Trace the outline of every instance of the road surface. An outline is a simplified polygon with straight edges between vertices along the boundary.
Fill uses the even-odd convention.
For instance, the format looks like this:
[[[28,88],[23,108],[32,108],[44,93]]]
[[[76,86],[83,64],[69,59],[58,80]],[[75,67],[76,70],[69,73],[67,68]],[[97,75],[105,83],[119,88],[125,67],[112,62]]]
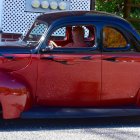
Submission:
[[[136,116],[138,117],[128,117],[104,118],[84,119],[46,119],[38,120],[34,119],[30,120],[14,120],[6,121],[0,120],[0,140],[139,140],[140,138],[140,117]]]

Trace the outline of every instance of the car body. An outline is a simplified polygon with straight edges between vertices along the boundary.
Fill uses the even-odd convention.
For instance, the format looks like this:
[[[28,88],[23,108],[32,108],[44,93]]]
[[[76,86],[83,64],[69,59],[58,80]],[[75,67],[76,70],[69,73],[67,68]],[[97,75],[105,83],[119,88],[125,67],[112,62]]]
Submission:
[[[0,49],[1,54],[0,59],[0,101],[2,108],[3,119],[28,118],[59,117],[85,117],[119,115],[140,114],[139,108],[140,104],[140,36],[136,30],[125,20],[117,16],[105,13],[92,11],[64,11],[66,12],[61,12],[45,14],[38,16],[32,26],[24,36],[18,42],[1,42]],[[75,48],[68,48],[60,47],[60,45],[64,46],[72,40],[72,27],[79,25],[84,26],[89,34],[84,41],[91,45],[92,43],[92,47],[82,48],[81,47]],[[66,33],[64,37],[56,36],[52,36],[53,32],[61,27],[65,28]],[[58,47],[50,46],[50,40],[56,43]],[[109,47],[107,45],[113,43],[116,39],[116,35],[119,41]],[[38,29],[40,34],[34,34]],[[117,44],[122,41],[121,45]],[[39,26],[41,28],[35,28]]]

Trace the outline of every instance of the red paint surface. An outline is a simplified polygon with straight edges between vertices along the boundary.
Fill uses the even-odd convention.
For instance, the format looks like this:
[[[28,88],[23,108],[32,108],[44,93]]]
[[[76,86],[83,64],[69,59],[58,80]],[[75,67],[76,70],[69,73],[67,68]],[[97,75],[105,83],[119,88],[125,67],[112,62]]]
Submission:
[[[38,73],[37,94],[36,92],[38,103],[42,105],[57,106],[94,106],[98,104],[99,104],[99,100],[101,91],[101,55],[96,54],[90,55],[54,55],[44,54],[40,56],[42,58],[39,60],[38,69]],[[91,60],[87,60],[81,59],[88,56],[91,57]],[[49,57],[54,57],[54,60],[45,60],[47,59],[44,59]]]
[[[17,118],[19,117],[21,112],[30,108],[33,104],[33,93],[35,94],[36,89],[37,69],[37,64],[33,64],[36,62],[34,61],[32,61],[31,56],[30,54],[22,54],[24,55],[19,54],[13,55],[15,54],[5,54],[3,58],[2,56],[0,59],[0,70],[1,68],[0,75],[0,101],[2,106],[3,112],[3,117],[6,119],[13,118]],[[10,56],[14,57],[13,59],[9,59],[5,57]]]
[[[1,71],[0,76],[0,100],[2,105],[4,118],[18,118],[21,112],[30,108],[35,105],[55,106],[80,107],[92,107],[96,106],[101,107],[110,106],[110,107],[122,105],[131,105],[135,104],[139,105],[137,97],[140,86],[140,67],[139,69],[140,62],[140,58],[138,53],[126,54],[114,54],[104,53],[102,54],[99,53],[95,54],[77,54],[73,55],[69,54],[66,55],[62,54],[47,54],[21,55],[13,55],[15,56],[14,60],[9,60],[3,57],[0,58],[0,67]]]
[[[139,53],[130,53],[114,54],[104,53],[102,56],[102,92],[101,99],[102,105],[107,105],[111,106],[116,105],[122,105],[135,104],[137,94],[139,90],[140,86],[140,58]],[[112,62],[113,61],[109,61],[103,59],[111,58],[113,57],[117,59],[116,60]]]
[[[21,113],[25,110],[28,110],[34,106],[40,106],[38,105],[49,107],[49,106],[78,107],[110,107],[110,108],[118,106],[127,105],[135,105],[140,106],[140,56],[138,52],[132,50],[127,52],[128,51],[120,52],[122,51],[110,52],[101,52],[101,50],[96,50],[89,54],[84,53],[78,54],[74,53],[68,54],[54,54],[54,52],[51,54],[48,53],[44,54],[18,54],[20,51],[16,54],[5,54],[4,50],[2,50],[4,53],[1,52],[0,61],[0,102],[2,106],[3,116],[6,119],[19,118]],[[101,39],[100,32],[101,25],[97,28],[97,32],[92,26],[86,27],[91,31],[91,36],[85,40],[89,45],[93,46],[95,42],[101,47]],[[52,14],[41,15],[38,19],[43,20],[47,20],[51,22],[62,17],[72,16],[74,13],[67,13],[56,13],[54,17]],[[68,27],[66,34],[66,38],[63,40],[55,40],[57,45],[61,45],[64,46],[72,41],[71,27]],[[5,34],[4,38],[13,39],[17,39],[19,36],[8,35]],[[81,11],[79,14],[78,10],[75,14],[78,16],[83,14],[84,12],[88,17],[88,13],[91,15],[93,13],[87,12]],[[116,22],[120,22],[122,23],[117,25],[119,26],[124,23],[121,21],[117,17]],[[131,38],[130,41],[133,40],[135,43],[135,39]],[[132,29],[128,32],[135,32]],[[125,25],[129,28],[128,24],[123,24]],[[11,46],[13,49],[18,48]],[[109,20],[111,16],[107,16]],[[8,48],[12,52],[12,48]],[[21,48],[24,46],[17,46]],[[115,21],[115,18],[111,19]],[[139,39],[138,35],[136,38]],[[97,34],[97,38],[95,37]],[[25,53],[29,53],[28,51]]]

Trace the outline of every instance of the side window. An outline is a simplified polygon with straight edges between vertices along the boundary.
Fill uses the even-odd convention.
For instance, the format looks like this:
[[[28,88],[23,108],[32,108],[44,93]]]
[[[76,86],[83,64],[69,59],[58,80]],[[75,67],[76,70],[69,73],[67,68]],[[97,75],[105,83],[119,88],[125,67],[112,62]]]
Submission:
[[[31,40],[32,44],[34,41],[35,44],[40,40],[42,36],[45,32],[48,27],[49,26],[43,23],[37,22],[33,25],[33,26],[32,30],[28,33],[30,34],[27,34],[25,39],[23,40],[25,41],[29,41],[30,42]]]
[[[114,28],[110,27],[104,27],[103,32],[103,47],[106,48],[125,48],[127,45],[128,44],[126,39],[122,33],[118,30]]]
[[[67,26],[56,29],[50,36],[48,44],[50,45],[48,46],[53,46],[53,48],[82,48],[91,47],[95,47],[96,36],[94,35],[96,35],[95,31],[96,31],[94,26],[92,25],[74,25],[72,26]]]
[[[38,36],[42,35],[45,31],[47,27],[47,25],[43,24],[39,24],[36,26],[35,27],[31,32],[30,34],[33,35],[38,35]]]
[[[83,26],[85,34],[84,33],[84,38],[88,38],[89,36],[90,31],[89,30],[87,27]]]
[[[53,40],[57,40],[55,41],[60,40],[65,40],[66,38],[66,27],[63,27],[58,29],[54,32],[52,33],[54,34],[52,34],[50,39]]]

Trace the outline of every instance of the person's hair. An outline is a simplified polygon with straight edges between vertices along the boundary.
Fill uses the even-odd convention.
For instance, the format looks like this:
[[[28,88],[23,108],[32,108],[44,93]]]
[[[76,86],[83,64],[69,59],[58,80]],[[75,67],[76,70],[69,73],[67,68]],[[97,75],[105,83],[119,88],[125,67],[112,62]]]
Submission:
[[[77,27],[73,27],[72,31],[75,32],[76,32],[82,36],[84,39],[84,31],[83,27],[79,26],[75,26]]]

